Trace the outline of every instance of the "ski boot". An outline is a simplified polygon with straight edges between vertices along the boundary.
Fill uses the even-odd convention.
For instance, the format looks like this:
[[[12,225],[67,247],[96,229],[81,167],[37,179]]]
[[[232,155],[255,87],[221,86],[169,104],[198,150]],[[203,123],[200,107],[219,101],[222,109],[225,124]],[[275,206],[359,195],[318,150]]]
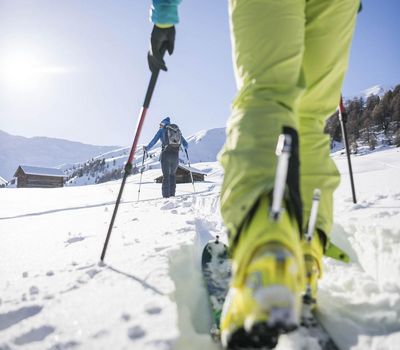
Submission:
[[[301,299],[305,286],[304,280],[305,272],[300,237],[295,220],[284,210],[277,221],[272,220],[268,215],[269,211],[269,202],[266,195],[260,199],[253,215],[243,227],[233,257],[233,276],[228,294],[223,307],[220,326],[222,343],[225,348],[234,349],[275,348],[279,335],[296,329],[299,324],[302,304]]]

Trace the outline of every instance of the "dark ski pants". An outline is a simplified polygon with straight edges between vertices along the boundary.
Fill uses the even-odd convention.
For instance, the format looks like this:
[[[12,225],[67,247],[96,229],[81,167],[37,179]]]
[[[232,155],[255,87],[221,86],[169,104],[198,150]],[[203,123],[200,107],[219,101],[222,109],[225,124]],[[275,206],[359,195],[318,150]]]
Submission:
[[[175,195],[176,183],[176,173],[178,166],[179,161],[178,152],[170,151],[163,151],[161,155],[161,166],[163,175],[162,190],[162,197],[167,198]]]

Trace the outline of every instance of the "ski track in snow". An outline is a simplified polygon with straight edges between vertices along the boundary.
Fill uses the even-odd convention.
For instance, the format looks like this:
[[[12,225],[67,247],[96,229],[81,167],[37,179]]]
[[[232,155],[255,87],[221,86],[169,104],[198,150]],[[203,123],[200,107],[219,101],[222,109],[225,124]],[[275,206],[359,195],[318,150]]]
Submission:
[[[119,187],[120,181],[94,186],[55,189],[2,189],[0,235],[0,349],[134,349],[215,350],[220,348],[209,338],[210,319],[207,312],[208,302],[199,267],[202,247],[218,234],[225,243],[227,238],[219,212],[219,194],[222,173],[217,163],[206,163],[198,166],[210,170],[207,183],[196,183],[197,194],[193,196],[191,184],[177,185],[177,197],[168,200],[160,198],[160,185],[152,182],[152,171],[144,173],[140,199],[137,203],[138,177],[129,177],[115,224],[104,264],[99,264],[99,257]],[[352,204],[348,180],[345,175],[336,196],[335,219],[332,240],[350,254],[351,264],[344,264],[325,257],[323,278],[320,283],[318,315],[341,349],[397,349],[400,342],[400,215],[399,151],[392,149],[353,159],[359,204]],[[290,335],[281,337],[277,349],[318,350],[320,346],[297,331]],[[346,173],[344,156],[335,156],[341,173]]]

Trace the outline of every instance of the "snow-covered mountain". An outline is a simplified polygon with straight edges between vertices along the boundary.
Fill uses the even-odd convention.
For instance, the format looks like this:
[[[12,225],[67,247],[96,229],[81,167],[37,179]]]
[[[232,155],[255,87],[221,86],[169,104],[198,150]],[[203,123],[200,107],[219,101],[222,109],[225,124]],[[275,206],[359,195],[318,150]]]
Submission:
[[[218,235],[227,240],[219,211],[219,194],[221,187],[221,168],[217,162],[194,164],[201,169],[211,169],[205,183],[196,183],[196,194],[190,184],[177,184],[177,197],[166,200],[161,198],[160,184],[153,183],[155,169],[143,173],[140,202],[136,201],[140,175],[129,176],[109,245],[104,266],[98,263],[120,184],[118,180],[91,186],[48,189],[1,189],[0,214],[0,349],[53,350],[107,349],[162,350],[220,350],[209,336],[208,303],[200,272],[199,254],[207,241]],[[339,152],[332,155],[342,175],[341,185],[335,195],[335,217],[332,238],[335,243],[350,254],[351,262],[347,264],[324,258],[324,273],[319,285],[318,316],[341,350],[398,350],[400,342],[400,205],[400,148],[391,148],[372,153],[352,157],[358,204],[352,204],[346,157]],[[280,337],[276,350],[322,350],[317,343],[298,332]]]
[[[366,98],[367,98],[372,95],[376,95],[381,96],[385,93],[385,89],[380,85],[375,85],[362,91],[362,96]]]
[[[376,95],[381,97],[389,90],[391,90],[395,87],[385,84],[377,84],[369,87],[358,92],[357,94],[353,95],[344,96],[345,101],[346,100],[351,100],[355,98],[359,98],[362,97],[365,101],[369,96],[373,95]]]
[[[130,151],[131,150],[127,147],[105,153],[83,163],[62,166],[62,168],[69,178],[67,185],[86,185],[105,182],[111,180],[120,179],[124,164],[127,160]],[[220,151],[225,141],[225,128],[213,128],[215,129],[202,130],[187,138],[189,159],[191,163],[208,162],[216,161],[218,152]],[[145,160],[144,164],[146,170],[156,169],[160,168],[159,157],[161,150],[160,141],[149,153],[150,157]],[[143,159],[143,152],[140,146],[135,155],[135,166],[140,169]],[[188,161],[185,153],[181,151],[179,156],[181,163],[187,163]]]
[[[12,177],[19,164],[22,164],[49,167],[57,167],[65,163],[70,163],[83,162],[98,155],[117,148],[117,146],[97,146],[55,138],[39,137],[26,138],[26,137],[12,135],[0,130],[0,176],[8,180]]]

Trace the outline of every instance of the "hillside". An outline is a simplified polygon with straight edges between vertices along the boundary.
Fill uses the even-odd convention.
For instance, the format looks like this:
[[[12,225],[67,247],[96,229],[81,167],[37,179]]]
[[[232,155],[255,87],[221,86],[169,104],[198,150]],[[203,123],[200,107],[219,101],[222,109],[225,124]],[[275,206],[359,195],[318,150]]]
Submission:
[[[67,185],[87,185],[97,183],[101,183],[121,178],[123,167],[128,157],[130,148],[122,148],[117,150],[105,153],[85,162],[62,167],[68,177]],[[213,129],[200,131],[188,137],[187,141],[189,145],[188,152],[191,163],[208,162],[212,162],[217,160],[217,154],[221,149],[225,141],[225,128],[217,128]],[[145,161],[145,170],[158,169],[160,168],[159,158],[161,151],[160,141],[149,153],[149,157]],[[143,152],[140,146],[135,155],[135,163],[136,171],[141,168],[143,157]],[[181,151],[179,157],[181,163],[188,163],[185,153]]]
[[[29,138],[12,135],[0,130],[0,176],[8,180],[12,177],[15,171],[20,164],[48,167],[56,167],[66,163],[72,163],[83,162],[101,154],[117,148],[117,146],[95,146],[61,139],[44,137],[35,137]]]

